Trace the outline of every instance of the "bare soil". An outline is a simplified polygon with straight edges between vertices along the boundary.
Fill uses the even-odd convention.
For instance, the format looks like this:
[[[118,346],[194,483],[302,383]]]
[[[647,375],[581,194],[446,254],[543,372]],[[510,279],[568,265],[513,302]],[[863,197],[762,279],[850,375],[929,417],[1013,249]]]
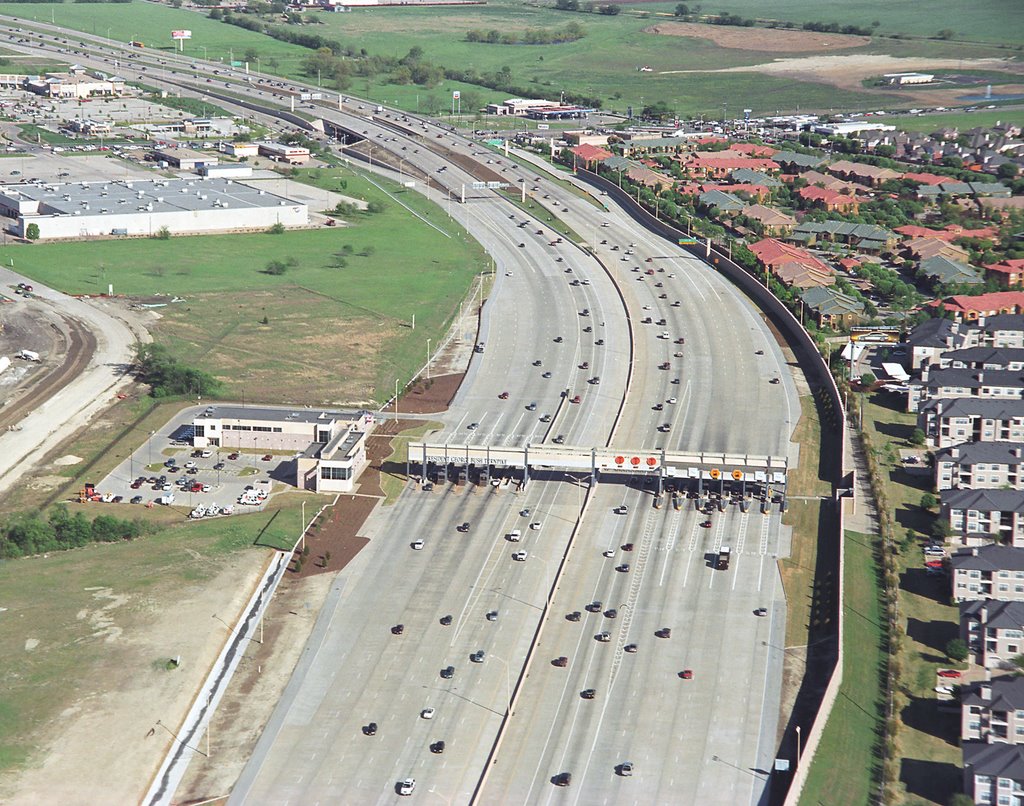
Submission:
[[[871,43],[871,37],[851,35],[790,30],[714,25],[680,22],[665,22],[646,28],[643,32],[662,35],[706,39],[723,48],[768,52],[791,53],[830,51],[862,47]]]
[[[446,411],[465,377],[465,372],[431,378],[427,380],[421,379],[414,384],[399,401],[399,414],[433,414]]]

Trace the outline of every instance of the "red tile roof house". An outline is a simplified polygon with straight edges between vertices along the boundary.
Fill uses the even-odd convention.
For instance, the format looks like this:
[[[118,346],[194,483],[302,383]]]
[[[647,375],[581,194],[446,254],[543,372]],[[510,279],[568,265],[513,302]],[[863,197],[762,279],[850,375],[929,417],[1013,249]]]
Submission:
[[[853,195],[843,194],[830,189],[810,186],[799,189],[798,195],[811,206],[819,207],[831,212],[848,212],[857,213],[859,209],[859,198]]]
[[[765,238],[749,246],[761,264],[786,285],[802,288],[834,284],[835,278],[833,269],[804,250],[783,243],[773,238]]]
[[[943,176],[927,173],[904,173],[903,179],[916,182],[920,184],[929,185],[939,185],[945,182],[950,181],[951,177]]]
[[[992,316],[1005,313],[1016,314],[1024,312],[1024,292],[1018,291],[1003,291],[975,296],[957,295],[926,303],[925,307],[940,308],[951,314],[956,321],[973,321],[983,316]]]
[[[1003,289],[1020,288],[1024,283],[1024,259],[1009,259],[997,263],[984,265],[986,279],[995,279]]]
[[[728,150],[737,153],[745,154],[754,157],[770,157],[777,153],[778,150],[766,145],[751,143],[733,143]]]
[[[738,183],[730,184],[720,184],[704,183],[701,187],[702,193],[712,189],[740,196],[742,198],[749,198],[757,200],[759,202],[763,201],[770,196],[770,192],[769,188],[763,185]]]
[[[571,149],[577,164],[582,163],[587,170],[592,170],[597,164],[613,156],[612,152],[594,145],[586,144],[582,144]]]
[[[681,158],[682,168],[692,176],[710,178],[727,178],[732,171],[741,168],[747,168],[771,174],[778,174],[779,166],[770,159],[751,158],[726,152],[696,152]]]

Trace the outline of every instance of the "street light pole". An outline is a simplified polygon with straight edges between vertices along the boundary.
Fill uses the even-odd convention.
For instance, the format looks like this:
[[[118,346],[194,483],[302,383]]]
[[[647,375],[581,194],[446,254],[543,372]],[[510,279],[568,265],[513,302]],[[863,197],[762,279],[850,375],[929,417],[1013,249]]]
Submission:
[[[304,552],[305,548],[305,544],[306,524],[304,512],[305,500],[301,501],[301,548]]]
[[[399,379],[395,379],[395,390],[394,401],[395,417],[397,423],[399,415],[399,405],[398,401],[399,393]]]
[[[430,378],[430,363],[431,355],[430,351],[431,339],[427,338],[427,343],[426,369],[426,376],[429,381]]]

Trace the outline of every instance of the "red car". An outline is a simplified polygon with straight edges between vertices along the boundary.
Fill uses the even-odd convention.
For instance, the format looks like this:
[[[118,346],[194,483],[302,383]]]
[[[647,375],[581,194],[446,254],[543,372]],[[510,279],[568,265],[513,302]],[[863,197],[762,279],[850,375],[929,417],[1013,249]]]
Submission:
[[[930,560],[925,563],[925,566],[929,568],[936,568],[941,569],[943,566],[943,562],[940,560]]]
[[[271,461],[273,460],[273,456],[271,454],[267,454],[262,456],[262,461]]]
[[[234,461],[232,460],[236,460],[239,458],[239,454],[237,452],[233,452],[228,455],[228,459]]]
[[[682,679],[688,680],[693,678],[693,671],[689,669],[686,669],[679,672],[678,676]]]
[[[937,671],[937,676],[945,678],[955,678],[959,679],[963,673],[957,670],[947,669],[942,669]]]
[[[576,395],[571,399],[571,403],[577,404],[581,403],[581,399],[580,395]]]

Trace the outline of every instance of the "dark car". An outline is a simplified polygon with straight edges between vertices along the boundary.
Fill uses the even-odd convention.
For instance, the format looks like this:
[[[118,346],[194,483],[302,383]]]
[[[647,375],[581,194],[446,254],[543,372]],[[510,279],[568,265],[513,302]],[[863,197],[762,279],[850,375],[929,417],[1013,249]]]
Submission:
[[[552,780],[556,786],[565,787],[570,785],[572,777],[570,772],[563,772],[556,775]]]
[[[586,689],[580,692],[580,696],[584,699],[594,699],[596,695],[596,689]]]
[[[233,452],[228,455],[228,459],[234,461],[232,460],[236,460],[239,458],[239,454],[237,452]]]
[[[634,543],[626,543],[621,546],[622,551],[630,552],[634,550]]]
[[[143,500],[143,496],[136,495],[131,499],[130,503],[133,504],[141,504]]]
[[[362,728],[363,735],[372,736],[376,734],[378,727],[376,722],[370,722]]]
[[[442,739],[433,743],[429,746],[430,752],[436,754],[442,754],[445,749],[445,743]]]
[[[611,619],[617,618],[617,609],[612,608],[607,610],[603,612],[604,617]]]
[[[593,613],[601,612],[602,606],[601,601],[596,600],[585,606],[586,610]]]
[[[568,658],[565,656],[561,656],[552,660],[552,665],[559,667],[566,667],[568,664]]]
[[[261,460],[267,462],[272,461],[274,456],[270,454],[266,454],[262,456]]]
[[[566,619],[570,621],[577,622],[581,619],[581,615],[580,611],[574,611],[567,614]]]
[[[667,639],[671,637],[671,628],[667,627],[663,627],[656,631],[655,633],[655,637]]]
[[[693,678],[693,671],[689,669],[686,669],[679,672],[678,676],[682,679],[688,680]]]
[[[404,632],[404,624],[395,624],[391,629],[392,634],[397,635],[402,635]]]
[[[458,531],[464,533],[469,531],[470,527],[470,522],[464,522],[456,527]]]
[[[454,675],[455,670],[453,666],[449,665],[449,666],[441,670],[440,673],[441,678],[446,679],[452,679]]]
[[[622,573],[627,573],[630,569],[630,565],[627,563],[623,563],[616,567],[615,571]]]
[[[224,462],[219,462],[215,464],[214,463],[213,469],[216,470],[223,470],[226,466]]]

